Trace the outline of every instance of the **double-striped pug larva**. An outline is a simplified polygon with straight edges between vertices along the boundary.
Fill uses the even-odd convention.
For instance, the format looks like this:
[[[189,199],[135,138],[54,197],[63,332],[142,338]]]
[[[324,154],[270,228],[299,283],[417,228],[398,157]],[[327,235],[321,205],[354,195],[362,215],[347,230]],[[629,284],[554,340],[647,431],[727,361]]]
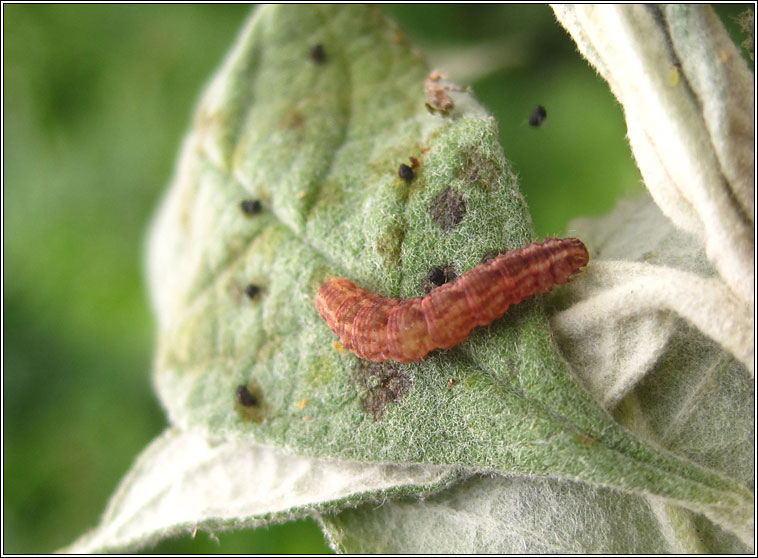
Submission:
[[[557,239],[551,238],[500,255],[476,266],[452,281],[441,285],[424,296],[404,300],[384,297],[366,290],[343,278],[330,278],[322,284],[315,298],[316,309],[331,331],[335,333],[344,347],[354,352],[358,357],[377,362],[389,359],[403,363],[420,360],[434,349],[448,349],[462,342],[474,327],[488,324],[505,313],[508,307],[532,295],[548,292],[554,285],[565,283],[588,263],[589,255],[585,245],[577,238]]]

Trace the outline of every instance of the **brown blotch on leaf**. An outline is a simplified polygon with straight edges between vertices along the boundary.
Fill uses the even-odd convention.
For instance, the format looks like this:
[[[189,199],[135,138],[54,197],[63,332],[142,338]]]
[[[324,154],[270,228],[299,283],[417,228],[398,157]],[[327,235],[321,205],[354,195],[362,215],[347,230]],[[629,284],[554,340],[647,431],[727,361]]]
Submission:
[[[465,154],[465,158],[462,162],[462,166],[457,175],[468,184],[472,186],[476,186],[485,191],[488,191],[498,183],[502,169],[501,165],[495,160],[475,147]]]
[[[388,266],[395,267],[399,265],[401,249],[404,236],[403,229],[395,225],[389,225],[376,240],[375,246],[377,251],[382,258],[383,262]]]
[[[397,402],[406,394],[410,384],[410,380],[402,371],[401,365],[389,361],[381,363],[377,363],[366,361],[361,361],[355,366],[354,377],[356,382],[365,392],[361,400],[361,409],[378,421],[382,419],[388,404]]]
[[[465,215],[467,209],[465,200],[462,194],[451,188],[446,188],[434,197],[429,209],[431,217],[435,222],[443,231],[448,232],[460,223]]]

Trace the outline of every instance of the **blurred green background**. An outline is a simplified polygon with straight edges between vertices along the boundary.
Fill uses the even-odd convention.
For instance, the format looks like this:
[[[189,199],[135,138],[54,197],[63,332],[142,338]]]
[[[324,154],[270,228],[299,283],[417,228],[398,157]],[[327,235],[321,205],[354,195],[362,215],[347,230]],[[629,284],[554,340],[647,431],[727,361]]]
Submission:
[[[110,496],[138,453],[167,425],[150,380],[153,326],[143,282],[143,256],[146,226],[171,175],[179,144],[201,89],[232,43],[251,8],[243,5],[58,5],[4,4],[3,344],[4,553],[48,553],[73,541],[96,523]],[[503,148],[518,175],[540,237],[560,234],[572,216],[605,214],[619,197],[643,191],[626,143],[622,111],[606,87],[584,61],[547,6],[485,5],[392,5],[384,8],[430,59],[456,81],[472,86],[476,97],[498,118]],[[315,522],[309,520],[243,532],[179,537],[147,550],[158,553],[293,553],[330,552]],[[466,68],[487,60],[494,62],[477,78],[454,71],[467,56]],[[547,108],[547,119],[540,129],[526,124],[537,103]],[[729,18],[740,10],[726,7],[726,21],[738,32]],[[486,56],[470,49],[487,44]]]

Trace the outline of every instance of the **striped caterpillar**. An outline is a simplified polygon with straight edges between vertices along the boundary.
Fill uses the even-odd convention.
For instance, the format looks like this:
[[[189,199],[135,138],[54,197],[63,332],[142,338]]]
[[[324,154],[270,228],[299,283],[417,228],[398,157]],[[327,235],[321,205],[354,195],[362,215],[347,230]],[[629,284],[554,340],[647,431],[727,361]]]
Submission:
[[[545,293],[555,285],[565,283],[589,261],[588,251],[582,242],[575,238],[559,239],[551,238],[500,255],[471,269],[451,282],[443,284],[424,296],[404,300],[383,297],[360,287],[345,278],[332,278],[324,281],[316,295],[315,305],[319,314],[345,347],[361,358],[377,362],[390,359],[402,363],[420,360],[435,348],[448,349],[462,342],[474,327],[488,324],[505,313],[509,306],[535,294]]]

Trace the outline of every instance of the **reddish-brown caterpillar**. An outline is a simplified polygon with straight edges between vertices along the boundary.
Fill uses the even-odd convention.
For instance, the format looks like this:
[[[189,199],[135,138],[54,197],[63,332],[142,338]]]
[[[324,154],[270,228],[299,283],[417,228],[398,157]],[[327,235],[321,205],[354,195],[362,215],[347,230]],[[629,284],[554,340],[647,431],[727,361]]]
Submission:
[[[361,358],[377,362],[389,359],[404,363],[420,360],[435,348],[448,349],[462,342],[474,327],[488,324],[505,313],[509,306],[535,294],[545,293],[555,285],[565,283],[589,261],[588,251],[582,242],[575,238],[560,239],[550,238],[500,255],[471,269],[451,282],[443,284],[424,296],[404,300],[384,297],[366,290],[343,278],[330,278],[322,284],[315,298],[315,308],[344,346]]]

